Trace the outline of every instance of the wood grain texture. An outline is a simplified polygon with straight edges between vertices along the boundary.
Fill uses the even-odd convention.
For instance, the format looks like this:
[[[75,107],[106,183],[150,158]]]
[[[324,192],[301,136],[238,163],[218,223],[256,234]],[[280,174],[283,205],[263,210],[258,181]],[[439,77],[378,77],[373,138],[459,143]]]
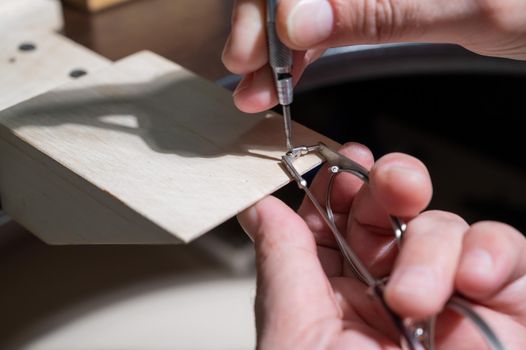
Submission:
[[[0,135],[4,144],[8,145],[0,156],[0,169],[7,163],[10,167],[32,169],[19,178],[2,170],[0,174],[0,190],[6,212],[47,242],[57,244],[152,243],[187,242],[206,232],[287,183],[289,179],[278,161],[285,150],[282,117],[271,113],[247,116],[233,106],[230,93],[149,52],[143,52],[125,59],[99,73],[71,83],[11,108],[0,114]],[[335,143],[297,124],[293,126],[297,144],[310,144],[321,141],[335,147]],[[319,164],[319,159],[314,156],[302,158],[297,165],[303,173]],[[5,196],[19,181],[27,186],[17,194]]]
[[[60,35],[43,30],[42,32],[13,31],[8,33],[0,32],[0,91],[0,110],[1,110],[35,96],[73,79],[69,73],[76,69],[82,69],[89,74],[109,65],[110,61]],[[18,47],[22,44],[31,44],[35,46],[35,50],[27,51],[21,51]]]
[[[59,0],[0,0],[0,36],[4,36],[13,33],[22,31],[29,32],[33,31],[40,32],[56,31],[62,28],[63,23],[62,18],[61,5]]]

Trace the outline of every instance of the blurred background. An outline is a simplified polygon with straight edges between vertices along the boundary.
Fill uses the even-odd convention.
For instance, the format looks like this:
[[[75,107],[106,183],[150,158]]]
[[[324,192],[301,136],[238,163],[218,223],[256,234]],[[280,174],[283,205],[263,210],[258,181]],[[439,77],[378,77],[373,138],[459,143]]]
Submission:
[[[478,56],[455,46],[398,44],[351,47],[331,50],[309,69],[299,85],[293,112],[296,120],[341,142],[356,141],[369,145],[376,157],[392,151],[406,152],[418,157],[428,165],[435,187],[434,199],[429,207],[455,211],[471,222],[486,219],[502,220],[526,231],[526,163],[521,142],[525,134],[519,124],[523,111],[522,89],[526,76],[526,65],[521,62]],[[254,347],[255,335],[252,307],[255,291],[254,260],[251,244],[234,219],[187,246],[47,246],[16,223],[3,216],[0,220],[0,349],[246,349]],[[141,50],[151,50],[231,90],[240,77],[230,76],[220,62],[221,50],[229,31],[233,0],[130,0],[95,12],[82,6],[83,0],[73,0],[63,4],[63,35],[114,61]],[[295,208],[302,198],[296,186],[290,185],[276,194]]]

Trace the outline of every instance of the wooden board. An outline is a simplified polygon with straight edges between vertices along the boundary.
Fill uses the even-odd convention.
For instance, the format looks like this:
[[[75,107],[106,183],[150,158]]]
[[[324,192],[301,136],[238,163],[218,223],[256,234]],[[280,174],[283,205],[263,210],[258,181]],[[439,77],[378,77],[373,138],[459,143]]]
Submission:
[[[82,69],[89,74],[110,65],[110,61],[58,34],[44,31],[40,32],[17,31],[6,33],[0,32],[0,91],[0,111],[6,108],[42,93],[73,79],[69,74],[75,70]],[[35,46],[35,50],[27,51],[22,51],[19,47],[24,44],[31,44]]]
[[[71,4],[77,7],[93,12],[101,10],[129,0],[65,0],[66,2]]]
[[[113,60],[118,60],[142,50],[153,51],[210,80],[216,80],[229,74],[221,61],[221,53],[230,29],[230,19],[234,0],[175,0],[136,0],[97,15],[80,14],[74,9],[64,7],[64,34],[75,41]]]
[[[273,114],[246,115],[235,109],[229,92],[184,70],[180,67],[152,53],[143,52],[125,59],[99,73],[71,83],[11,108],[0,114],[0,191],[6,212],[48,243],[62,244],[148,243],[188,242],[216,226],[263,197],[290,182],[278,160],[285,151],[282,118]],[[335,143],[297,124],[293,126],[297,144],[311,144],[321,141],[335,147]],[[312,156],[298,160],[298,166],[303,172],[319,164],[319,158]]]
[[[30,31],[43,32],[56,31],[62,28],[63,23],[62,18],[61,5],[59,0],[0,0],[0,36],[7,36],[22,31],[28,32]]]

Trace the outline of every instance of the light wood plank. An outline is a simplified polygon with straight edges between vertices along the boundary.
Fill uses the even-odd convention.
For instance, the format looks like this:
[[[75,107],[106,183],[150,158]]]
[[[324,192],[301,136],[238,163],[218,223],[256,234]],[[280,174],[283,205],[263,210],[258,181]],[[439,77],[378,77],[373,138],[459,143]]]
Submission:
[[[110,65],[110,61],[58,34],[44,31],[40,32],[15,31],[7,33],[0,32],[0,91],[0,110],[1,110],[35,96],[73,79],[69,73],[76,69],[82,69],[89,74]],[[19,46],[25,43],[32,43],[36,49],[29,51],[19,51]]]
[[[290,181],[278,162],[285,149],[281,117],[273,114],[245,115],[233,106],[230,93],[149,52],[144,52],[132,56],[101,72],[71,83],[11,108],[0,114],[0,135],[4,143],[9,145],[0,157],[0,169],[4,169],[5,163],[20,170],[15,177],[7,171],[0,170],[0,191],[6,212],[47,242],[57,244],[150,243],[187,242],[208,231],[258,200]],[[336,143],[295,123],[295,138],[300,145],[322,141],[336,148]],[[303,173],[319,164],[319,159],[315,156],[302,158],[297,164]],[[22,178],[22,168],[33,169]],[[19,193],[13,193],[13,187],[18,187]],[[25,166],[17,160],[24,158]],[[21,181],[27,187],[17,186]]]
[[[20,31],[29,32],[33,31],[42,32],[56,31],[62,28],[63,23],[62,16],[61,5],[59,0],[0,0],[0,36],[9,35]]]

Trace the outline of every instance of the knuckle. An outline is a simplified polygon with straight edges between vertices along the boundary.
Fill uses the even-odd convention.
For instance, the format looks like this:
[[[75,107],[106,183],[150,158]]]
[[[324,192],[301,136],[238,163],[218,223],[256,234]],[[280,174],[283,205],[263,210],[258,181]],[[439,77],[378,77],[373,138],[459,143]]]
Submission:
[[[411,231],[415,234],[435,234],[438,232],[446,232],[449,234],[453,233],[463,235],[468,228],[468,225],[464,219],[458,215],[450,212],[438,210],[430,210],[422,213],[416,218],[412,220],[409,224],[411,227]]]
[[[344,0],[333,0],[333,4],[337,14],[341,13],[340,17],[348,19],[339,21],[340,25],[340,30],[345,30],[345,28],[354,28],[358,35],[371,42],[386,42],[402,35],[402,31],[406,29],[406,20],[412,12],[411,2],[405,2],[398,0],[356,0],[349,9],[348,1]],[[342,11],[353,12],[351,13],[342,13]]]
[[[381,42],[386,41],[393,37],[396,30],[397,14],[395,8],[394,0],[371,0],[370,2],[373,9],[370,16],[370,29],[376,40],[376,41]]]

